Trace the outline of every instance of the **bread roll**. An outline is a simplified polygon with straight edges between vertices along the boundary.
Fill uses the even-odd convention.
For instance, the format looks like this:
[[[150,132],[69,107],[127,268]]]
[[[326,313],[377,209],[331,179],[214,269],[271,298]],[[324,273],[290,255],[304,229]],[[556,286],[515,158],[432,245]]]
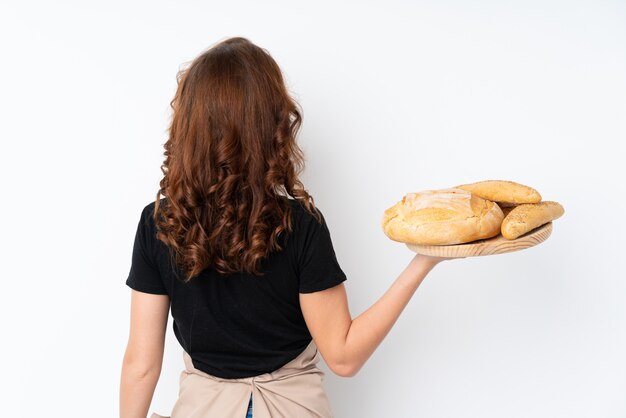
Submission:
[[[381,224],[384,232],[389,238],[395,241],[417,244],[430,245],[458,244],[492,237],[499,234],[501,223],[504,217],[503,212],[497,204],[473,194],[465,190],[454,188],[435,190],[429,190],[417,193],[408,193],[395,205],[385,210]]]
[[[522,204],[512,209],[503,220],[501,227],[501,232],[504,238],[509,239],[514,239],[546,223],[554,220],[563,215],[564,209],[562,205],[554,201],[542,201],[542,202],[531,204]]]
[[[504,206],[511,206],[511,204],[534,203],[540,202],[542,198],[538,191],[528,186],[511,181],[501,180],[487,180],[478,182],[456,186],[455,187],[469,191],[485,199],[497,202],[502,202]]]

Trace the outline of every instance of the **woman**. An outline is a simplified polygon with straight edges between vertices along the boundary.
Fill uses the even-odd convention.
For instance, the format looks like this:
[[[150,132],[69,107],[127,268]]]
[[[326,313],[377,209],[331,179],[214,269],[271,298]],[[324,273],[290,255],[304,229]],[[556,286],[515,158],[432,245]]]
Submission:
[[[143,208],[135,236],[130,273],[125,283],[132,288],[130,336],[123,361],[120,391],[120,418],[146,418],[161,369],[168,314],[171,308],[175,336],[183,348],[184,369],[181,373],[179,397],[170,415],[175,418],[226,417],[258,417],[332,417],[332,412],[322,385],[324,374],[317,366],[321,354],[330,370],[342,377],[354,376],[382,341],[428,272],[444,258],[415,256],[385,294],[373,306],[352,320],[343,283],[347,277],[338,264],[324,217],[297,177],[303,169],[304,156],[296,143],[302,113],[288,93],[279,68],[268,52],[244,38],[236,37],[222,41],[198,56],[178,77],[178,87],[171,105],[173,113],[162,169],[164,176],[155,200]]]

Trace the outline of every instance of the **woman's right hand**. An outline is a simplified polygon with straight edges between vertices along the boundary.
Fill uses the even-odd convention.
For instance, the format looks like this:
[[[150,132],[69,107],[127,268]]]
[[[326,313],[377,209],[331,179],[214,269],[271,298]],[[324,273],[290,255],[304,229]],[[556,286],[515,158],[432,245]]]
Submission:
[[[412,261],[413,262],[424,265],[431,268],[443,261],[455,259],[460,258],[467,258],[465,257],[446,257],[432,256],[421,254],[416,254]]]

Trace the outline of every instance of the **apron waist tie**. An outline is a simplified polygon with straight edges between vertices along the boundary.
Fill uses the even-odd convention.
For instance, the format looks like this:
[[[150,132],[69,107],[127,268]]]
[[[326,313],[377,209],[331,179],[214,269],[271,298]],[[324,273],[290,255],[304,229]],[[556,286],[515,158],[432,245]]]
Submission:
[[[179,384],[179,396],[169,417],[153,413],[150,418],[202,418],[216,416],[227,418],[245,418],[252,394],[253,418],[298,417],[333,418],[330,405],[322,383],[325,373],[316,366],[321,357],[313,340],[296,358],[273,372],[245,378],[227,379],[211,375],[194,367],[191,356],[183,350],[185,369],[181,372]]]

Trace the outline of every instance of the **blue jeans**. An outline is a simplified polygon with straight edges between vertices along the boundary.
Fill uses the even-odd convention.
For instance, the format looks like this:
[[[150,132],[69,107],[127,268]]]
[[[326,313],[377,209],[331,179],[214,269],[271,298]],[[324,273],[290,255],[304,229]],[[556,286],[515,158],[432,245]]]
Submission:
[[[247,413],[245,418],[252,418],[252,395],[251,393],[250,400]]]

